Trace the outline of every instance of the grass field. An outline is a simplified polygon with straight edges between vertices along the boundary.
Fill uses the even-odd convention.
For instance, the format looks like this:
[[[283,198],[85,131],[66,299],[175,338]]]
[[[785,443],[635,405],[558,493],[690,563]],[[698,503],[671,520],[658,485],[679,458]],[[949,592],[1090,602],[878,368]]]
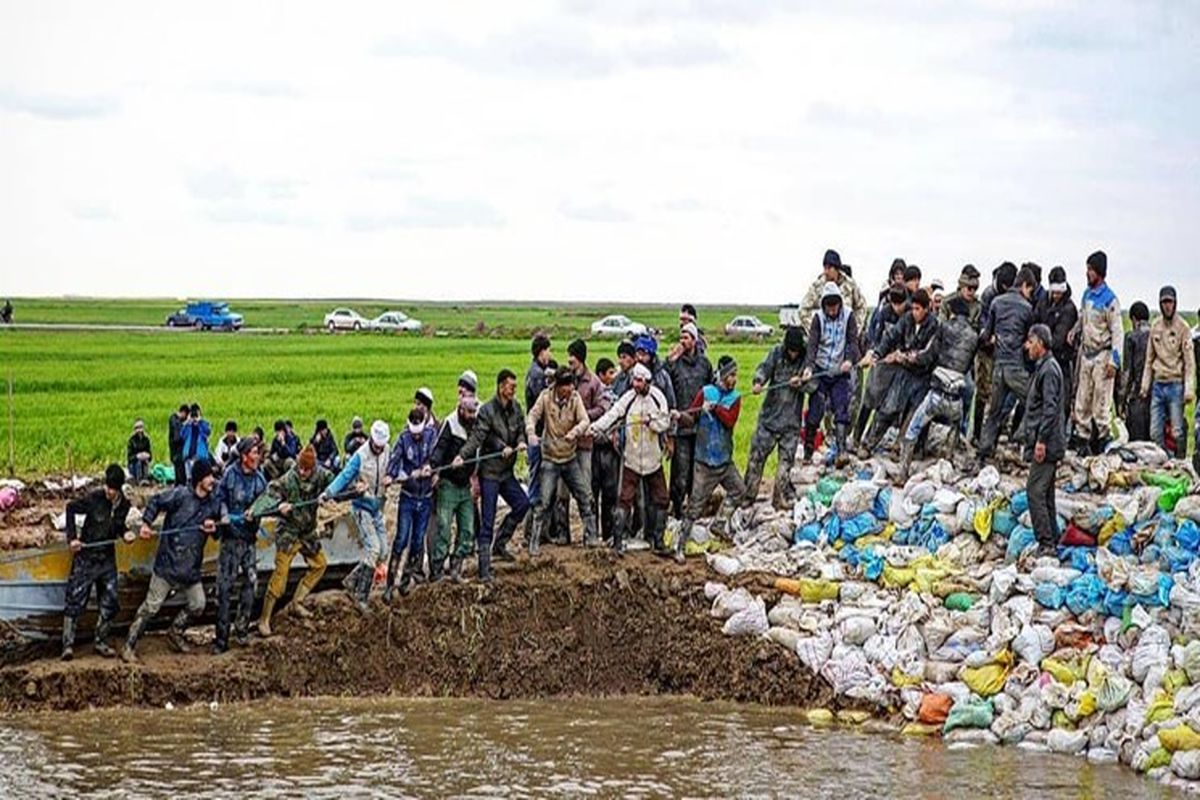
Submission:
[[[348,306],[370,320],[386,310],[399,310],[425,323],[424,334],[497,338],[528,338],[535,328],[548,331],[552,336],[563,337],[589,333],[591,324],[609,314],[622,313],[651,327],[673,332],[678,327],[678,305],[576,304],[549,303],[535,306],[528,303],[443,303],[372,300],[322,300],[318,301],[230,300],[231,309],[244,315],[246,327],[283,328],[294,330],[322,328],[324,315],[337,306]],[[14,299],[15,321],[29,323],[65,323],[163,325],[167,316],[182,307],[183,302],[175,299],[93,300],[78,298]],[[755,314],[768,325],[777,326],[777,307],[703,307],[698,308],[702,330],[717,339],[725,324],[738,314]]]
[[[302,335],[260,336],[0,330],[0,380],[11,370],[14,383],[15,474],[28,477],[73,468],[96,470],[113,460],[123,463],[125,445],[134,418],[145,418],[156,460],[167,461],[167,416],[182,402],[198,401],[214,429],[213,446],[226,419],[236,419],[244,432],[259,424],[269,433],[275,418],[292,418],[302,438],[307,439],[318,416],[328,419],[340,442],[354,415],[387,420],[397,432],[409,410],[416,387],[427,385],[434,391],[439,418],[451,411],[458,374],[470,367],[480,376],[480,397],[492,396],[496,372],[506,366],[523,378],[530,359],[527,341],[511,339],[416,338],[358,335]],[[730,352],[741,364],[743,389],[770,344],[713,344],[709,357]],[[736,434],[738,464],[744,466],[761,399],[747,395]],[[8,464],[9,423],[6,405],[0,424],[0,463]],[[615,359],[615,341],[592,341],[589,363],[604,355]],[[565,340],[555,339],[555,357],[565,363]]]

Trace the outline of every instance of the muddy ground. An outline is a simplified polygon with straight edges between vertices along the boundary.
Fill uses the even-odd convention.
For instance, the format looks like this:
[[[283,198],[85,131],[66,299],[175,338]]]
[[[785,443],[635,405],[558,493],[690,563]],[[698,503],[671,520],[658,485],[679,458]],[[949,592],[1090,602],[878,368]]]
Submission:
[[[464,696],[495,698],[684,694],[704,698],[779,705],[840,707],[824,681],[808,673],[796,658],[772,642],[723,636],[702,592],[708,571],[700,558],[680,566],[645,553],[632,553],[619,560],[606,551],[549,548],[539,561],[502,565],[495,585],[442,583],[419,587],[389,610],[375,594],[369,613],[361,615],[340,591],[325,592],[309,600],[315,616],[307,621],[286,613],[277,614],[276,635],[217,657],[208,652],[211,627],[191,631],[192,640],[205,645],[184,656],[168,650],[162,635],[148,635],[139,647],[142,663],[134,666],[95,657],[86,643],[73,663],[44,659],[0,669],[0,708],[6,710],[68,710],[117,705],[161,707],[167,703],[228,702],[275,696],[357,695]]]

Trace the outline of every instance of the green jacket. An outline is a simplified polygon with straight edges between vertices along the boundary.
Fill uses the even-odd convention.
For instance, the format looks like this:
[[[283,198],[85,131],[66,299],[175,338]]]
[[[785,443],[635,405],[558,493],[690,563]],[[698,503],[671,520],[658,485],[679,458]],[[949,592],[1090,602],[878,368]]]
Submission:
[[[334,478],[331,472],[318,465],[307,480],[302,480],[294,466],[279,478],[269,483],[266,490],[252,505],[251,512],[257,517],[274,510],[278,506],[285,502],[295,505],[305,503],[303,507],[293,509],[289,515],[279,517],[280,522],[276,530],[276,548],[287,548],[298,540],[302,542],[314,542],[317,538],[317,519],[318,505],[315,501]]]

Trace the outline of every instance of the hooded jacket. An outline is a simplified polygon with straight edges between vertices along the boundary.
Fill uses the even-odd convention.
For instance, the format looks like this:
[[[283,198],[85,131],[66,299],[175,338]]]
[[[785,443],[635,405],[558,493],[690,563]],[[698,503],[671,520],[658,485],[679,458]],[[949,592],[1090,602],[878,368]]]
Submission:
[[[856,331],[865,331],[867,326],[867,305],[865,299],[855,281],[844,273],[839,272],[838,278],[835,282],[838,286],[845,305],[855,319]],[[813,313],[821,310],[821,302],[827,282],[823,273],[814,282],[806,293],[801,304],[801,318],[810,318]]]
[[[803,373],[806,358],[802,356],[793,361],[788,359],[785,346],[780,344],[773,347],[756,369],[753,378],[753,383],[775,387],[766,391],[758,419],[758,426],[773,433],[795,432],[800,429],[804,394],[802,388],[793,388],[782,384]]]
[[[1066,398],[1062,371],[1055,359],[1047,352],[1036,364],[1027,395],[1025,420],[1026,432],[1026,459],[1032,461],[1035,444],[1041,443],[1045,445],[1047,462],[1057,462],[1065,456],[1065,420],[1064,403]]]
[[[1196,377],[1196,368],[1190,330],[1180,315],[1176,312],[1168,322],[1162,314],[1150,325],[1149,340],[1146,355],[1146,369],[1142,370],[1141,391],[1143,395],[1149,392],[1152,383],[1183,383],[1185,396],[1193,396]]]
[[[419,439],[406,426],[393,445],[387,467],[386,474],[394,479],[400,479],[403,494],[411,497],[422,498],[431,497],[433,490],[433,477],[414,477],[413,473],[430,464],[431,457],[435,447],[437,429],[427,426],[423,428]]]
[[[1075,360],[1076,349],[1068,340],[1070,331],[1074,328],[1078,320],[1078,313],[1069,285],[1059,302],[1053,302],[1049,293],[1039,301],[1035,309],[1034,319],[1035,323],[1047,325],[1052,332],[1052,353],[1065,372]]]
[[[650,386],[646,395],[639,395],[634,388],[626,391],[602,417],[592,424],[596,432],[605,432],[618,423],[623,426],[625,435],[624,466],[639,475],[649,475],[662,469],[663,451],[660,437],[671,428],[670,407],[665,396],[656,386]]]
[[[1120,343],[1124,332],[1122,314],[1118,299],[1104,281],[1097,286],[1088,288],[1081,298],[1079,317],[1074,329],[1077,336],[1077,343],[1084,358],[1091,359],[1107,351],[1111,354],[1112,362],[1118,369],[1121,365]]]
[[[1119,403],[1123,406],[1131,403],[1141,387],[1146,364],[1146,357],[1149,344],[1149,324],[1145,322],[1134,322],[1133,329],[1124,335],[1122,363],[1119,377],[1118,394]]]
[[[204,548],[209,536],[199,527],[207,520],[217,521],[220,517],[220,503],[215,490],[201,499],[190,486],[177,486],[150,497],[142,517],[144,525],[152,525],[160,512],[165,512],[163,531],[174,531],[164,535],[160,533],[153,569],[153,574],[173,584],[188,585],[200,582]]]
[[[458,456],[469,437],[471,431],[460,421],[457,409],[443,421],[430,462],[435,469],[446,468],[440,475],[440,480],[448,482],[460,488],[470,487],[470,480],[477,467],[477,462],[468,462],[457,468],[448,468],[456,456]]]
[[[194,420],[188,420],[182,424],[182,456],[185,460],[192,459],[208,459],[210,451],[208,440],[211,433],[211,426],[205,418]]]
[[[981,341],[986,342],[994,335],[994,360],[996,365],[1017,366],[1025,366],[1024,343],[1034,319],[1032,304],[1020,292],[1015,285],[1012,289],[997,297],[992,303]]]
[[[352,508],[372,513],[382,508],[386,500],[386,487],[384,481],[388,474],[389,458],[388,448],[384,447],[378,454],[373,451],[369,441],[353,452],[346,464],[336,476],[326,491],[331,496],[340,494],[353,484],[361,481],[367,485],[363,493],[352,501]]]
[[[505,407],[496,396],[483,404],[478,411],[476,423],[460,453],[464,461],[501,452],[507,447],[513,448],[513,454],[507,458],[495,457],[480,462],[478,471],[481,479],[500,481],[513,477],[513,470],[516,460],[516,448],[527,441],[524,417],[521,406],[515,398]]]

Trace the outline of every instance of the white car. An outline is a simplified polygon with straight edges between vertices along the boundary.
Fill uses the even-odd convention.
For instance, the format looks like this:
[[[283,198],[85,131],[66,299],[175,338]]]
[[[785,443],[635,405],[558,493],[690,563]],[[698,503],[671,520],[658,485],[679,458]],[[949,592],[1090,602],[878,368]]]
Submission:
[[[371,330],[402,332],[418,332],[422,330],[422,323],[418,320],[411,318],[399,311],[386,311],[370,322]]]
[[[370,326],[370,322],[353,310],[348,308],[336,308],[325,316],[324,321],[325,327],[332,332],[336,330],[361,330],[366,329]]]
[[[725,326],[725,334],[732,336],[741,335],[761,337],[770,336],[774,331],[773,327],[764,323],[755,316],[737,316]]]
[[[644,324],[631,321],[628,317],[621,315],[611,315],[591,324],[591,332],[596,335],[633,336],[648,334],[648,328]]]

